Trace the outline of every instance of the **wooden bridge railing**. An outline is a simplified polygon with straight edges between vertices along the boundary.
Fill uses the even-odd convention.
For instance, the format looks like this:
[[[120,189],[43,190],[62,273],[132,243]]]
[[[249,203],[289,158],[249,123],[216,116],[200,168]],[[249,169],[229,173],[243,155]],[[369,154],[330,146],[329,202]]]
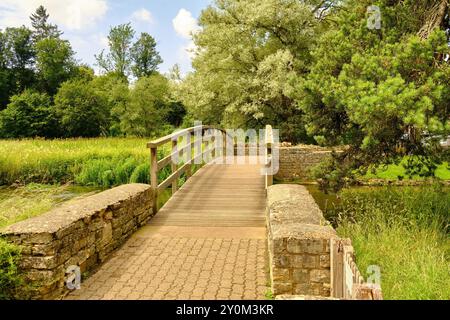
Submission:
[[[158,211],[158,198],[168,187],[172,186],[172,195],[177,191],[179,179],[185,174],[186,180],[190,178],[192,174],[192,164],[204,164],[203,159],[210,157],[214,159],[221,154],[216,154],[215,140],[211,140],[213,146],[209,147],[208,141],[203,141],[203,133],[207,130],[218,130],[225,134],[223,137],[223,144],[222,155],[225,156],[225,149],[227,146],[226,138],[228,133],[224,130],[213,126],[198,126],[179,131],[148,143],[147,146],[151,150],[150,155],[150,181],[153,192],[153,209],[155,213]],[[265,144],[266,168],[270,168],[272,164],[272,148],[274,143],[272,127],[268,125],[265,132]],[[171,167],[171,175],[161,182],[157,181],[159,172],[170,165]],[[158,161],[158,150],[170,143],[171,145],[170,153],[162,159]],[[273,181],[273,176],[269,171],[266,175],[266,187],[272,185]],[[179,146],[180,138],[187,138],[184,146]],[[173,161],[181,158],[185,157],[186,161],[179,165],[180,161]],[[201,132],[201,136],[196,136],[196,132]],[[233,139],[233,150],[236,145]],[[194,152],[190,151],[194,148]]]
[[[203,143],[203,131],[210,129],[221,130],[210,126],[199,126],[182,130],[150,142],[146,145],[150,150],[150,181],[153,192],[153,210],[156,214],[158,210],[158,198],[168,187],[172,186],[172,195],[178,190],[178,183],[183,174],[186,174],[186,179],[189,179],[192,174],[192,165],[198,163],[203,163],[204,157],[210,154],[214,159],[215,155],[215,147],[208,148],[208,143]],[[158,149],[170,143],[171,145],[171,152],[165,157],[158,161]],[[169,165],[171,166],[171,175],[159,184],[158,177],[159,172]],[[187,138],[184,146],[179,147],[180,138]],[[181,166],[177,160],[187,155],[185,162]],[[202,134],[198,137],[194,136],[197,131]],[[206,149],[203,152],[203,147]]]

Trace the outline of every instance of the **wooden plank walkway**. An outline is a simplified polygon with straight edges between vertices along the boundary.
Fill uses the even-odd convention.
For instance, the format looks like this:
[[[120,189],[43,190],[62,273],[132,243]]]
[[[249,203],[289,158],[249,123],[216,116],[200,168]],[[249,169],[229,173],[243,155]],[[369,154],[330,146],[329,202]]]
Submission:
[[[261,165],[250,164],[244,164],[208,164],[194,174],[163,207],[151,221],[150,225],[180,226],[227,227],[265,227],[265,216],[264,216],[266,196],[264,175],[263,177],[260,172]]]
[[[208,164],[195,173],[166,204],[149,223],[135,234],[94,274],[81,284],[81,290],[74,291],[66,298],[78,300],[151,299],[179,300],[183,299],[204,300],[245,300],[264,299],[268,288],[265,212],[266,193],[264,176],[260,173],[260,165],[230,165]]]

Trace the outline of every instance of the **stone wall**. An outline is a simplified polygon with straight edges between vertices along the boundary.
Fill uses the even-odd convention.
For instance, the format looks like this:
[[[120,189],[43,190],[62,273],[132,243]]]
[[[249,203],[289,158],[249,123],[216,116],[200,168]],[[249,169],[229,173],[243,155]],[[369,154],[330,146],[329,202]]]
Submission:
[[[273,185],[268,190],[267,217],[270,272],[272,284],[272,291],[274,295],[293,295],[330,297],[331,284],[330,257],[330,240],[337,237],[335,230],[326,222],[321,211],[305,187],[298,185]]]
[[[22,248],[21,268],[27,281],[33,288],[30,292],[32,299],[45,299],[58,298],[67,292],[65,283],[66,271],[69,266],[79,266],[82,272],[89,271],[106,260],[112,252],[122,244],[140,227],[148,223],[152,215],[152,194],[150,186],[141,184],[131,184],[118,187],[80,200],[75,200],[64,204],[45,214],[10,226],[0,232],[0,236]]]
[[[332,150],[315,146],[311,146],[303,145],[304,146],[286,147],[279,147],[279,170],[275,177],[276,179],[285,181],[294,180],[311,180],[310,174],[310,170],[331,156]]]

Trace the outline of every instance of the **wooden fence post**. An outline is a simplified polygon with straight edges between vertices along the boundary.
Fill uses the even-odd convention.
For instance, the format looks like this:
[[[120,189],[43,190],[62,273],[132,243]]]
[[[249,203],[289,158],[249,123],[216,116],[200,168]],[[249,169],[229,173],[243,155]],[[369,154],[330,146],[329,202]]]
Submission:
[[[178,186],[178,179],[175,179],[172,183],[172,195],[173,195],[177,192]],[[171,159],[171,167],[172,173],[175,173],[177,171],[178,167],[177,163],[175,163],[175,159]],[[178,142],[178,137],[176,140],[172,140],[172,152],[170,153],[178,152],[177,148]],[[180,158],[184,155],[180,154],[174,158]]]
[[[151,162],[150,171],[151,185],[153,196],[153,214],[156,214],[158,210],[158,168],[157,151],[157,147],[152,147],[151,150],[150,160]]]
[[[330,242],[330,252],[331,258],[330,256],[331,276],[331,296],[334,298],[338,298],[340,299],[344,297],[343,287],[344,273],[343,249],[342,247],[341,240],[331,239]]]
[[[188,148],[188,152],[189,152],[188,156],[186,158],[189,163],[190,161],[190,166],[189,164],[186,170],[186,180],[190,178],[192,174],[192,167],[193,153],[192,146],[193,148],[192,139],[192,135],[190,132],[187,136],[186,134],[187,142],[186,140],[187,145],[191,144],[191,148]],[[195,157],[195,154],[194,155]]]

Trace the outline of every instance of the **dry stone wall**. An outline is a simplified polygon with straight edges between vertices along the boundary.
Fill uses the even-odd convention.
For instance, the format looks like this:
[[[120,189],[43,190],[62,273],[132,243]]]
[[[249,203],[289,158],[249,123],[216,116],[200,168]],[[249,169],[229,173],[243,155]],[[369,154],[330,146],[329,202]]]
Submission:
[[[330,240],[337,237],[335,230],[326,222],[321,211],[305,187],[298,185],[275,185],[268,188],[267,218],[270,273],[272,285],[272,291],[275,296],[282,295],[292,295],[326,297],[330,297],[331,285],[330,250]]]
[[[325,160],[330,157],[333,151],[330,149],[322,148],[315,146],[302,145],[304,146],[284,147],[279,147],[279,170],[275,177],[276,179],[284,181],[295,180],[311,180],[311,170]]]
[[[148,223],[152,216],[152,192],[150,186],[142,184],[131,184],[118,187],[86,198],[66,203],[45,214],[10,226],[0,232],[0,236],[22,248],[21,268],[28,283],[32,285],[31,298],[36,299],[50,299],[60,297],[68,291],[66,287],[66,271],[69,266],[78,266],[81,272],[90,271],[107,259],[111,253],[127,240],[138,228]]]

